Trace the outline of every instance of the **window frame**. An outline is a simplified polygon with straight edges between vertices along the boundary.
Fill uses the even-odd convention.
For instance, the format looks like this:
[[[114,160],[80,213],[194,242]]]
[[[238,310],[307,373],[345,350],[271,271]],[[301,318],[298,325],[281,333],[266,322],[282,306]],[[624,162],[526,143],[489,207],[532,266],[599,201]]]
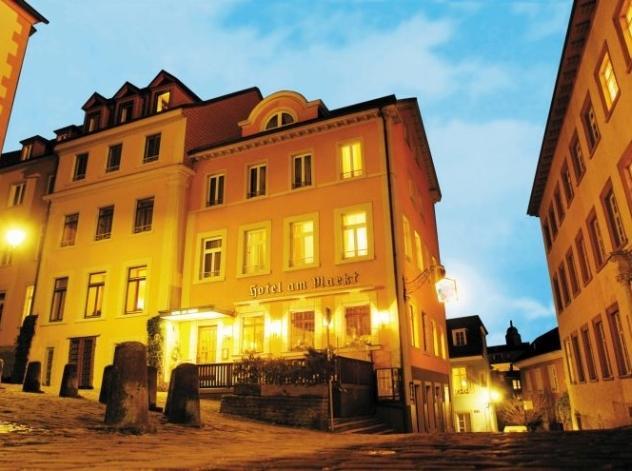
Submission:
[[[619,377],[630,377],[632,374],[632,361],[630,357],[629,349],[627,344],[620,310],[617,304],[614,304],[606,310],[606,315],[610,329],[611,338]]]
[[[617,200],[611,180],[609,179],[601,193],[600,198],[605,218],[609,236],[612,246],[613,251],[623,248],[627,244],[628,240],[625,230],[625,225],[623,221],[623,215],[619,208],[621,208]],[[610,206],[614,202],[614,207]]]
[[[467,346],[468,342],[467,341],[467,328],[457,328],[451,330],[453,345],[453,346],[458,347],[463,346]],[[459,334],[462,334],[463,341],[462,344],[459,340],[460,336]]]
[[[117,105],[116,110],[116,124],[119,125],[127,123],[131,121],[134,117],[135,100],[133,98],[125,100],[121,100]],[[125,111],[124,119],[122,119],[123,115],[123,111]]]
[[[9,190],[8,207],[15,207],[23,205],[26,193],[27,184],[25,180],[20,182],[14,183],[9,186]]]
[[[53,292],[51,300],[51,307],[49,313],[49,318],[48,320],[50,323],[63,321],[69,282],[69,276],[61,276],[53,279]],[[64,281],[64,286],[58,286],[62,281]]]
[[[261,275],[270,274],[271,270],[271,219],[250,224],[239,226],[238,231],[238,252],[236,277],[241,278]],[[248,272],[244,271],[246,258],[246,242],[245,238],[247,232],[256,230],[264,230],[266,235],[265,247],[266,253],[266,259],[264,264],[259,270],[252,272]]]
[[[64,215],[64,218],[60,243],[60,247],[67,247],[74,246],[76,243],[78,231],[78,226],[80,213],[78,211],[76,212]],[[69,224],[71,218],[74,218],[74,233],[68,233],[72,235],[72,241],[67,235],[67,230],[68,231],[71,226]]]
[[[110,173],[121,170],[120,169],[122,158],[122,153],[123,143],[115,143],[117,144],[112,144],[108,146],[108,153],[106,157],[106,163],[105,172]],[[118,148],[118,162],[116,166],[112,165],[113,151]]]
[[[370,339],[373,333],[373,319],[371,306],[369,302],[364,302],[360,303],[356,303],[343,306],[342,317],[344,332],[344,337],[347,344],[352,343],[357,340]],[[366,319],[363,320],[365,313],[368,319],[368,333],[363,330],[359,333],[348,332],[350,327],[349,320],[351,318],[357,318],[359,321],[360,330],[366,327]],[[355,313],[360,309],[365,309],[367,310],[359,315]],[[355,311],[350,316],[349,312],[351,311]],[[356,328],[358,323],[356,321]]]
[[[562,190],[563,188],[566,201],[566,207],[568,208],[570,207],[575,195],[571,175],[567,161],[565,160],[562,167],[561,172]]]
[[[588,375],[588,381],[593,382],[598,381],[597,372],[592,343],[588,326],[587,323],[580,328],[580,333],[581,341],[586,362],[586,368]]]
[[[283,219],[283,271],[291,271],[312,268],[320,266],[319,247],[320,243],[319,222],[319,213],[315,212],[289,217]],[[298,223],[311,221],[313,225],[312,237],[313,239],[313,261],[309,263],[294,264],[292,259],[293,251],[293,245],[294,239],[292,231],[293,225]]]
[[[152,101],[152,113],[160,113],[168,111],[171,107],[172,97],[171,90],[169,87],[164,89],[156,90]],[[168,100],[165,107],[165,103],[160,100],[164,95],[168,95]]]
[[[584,136],[588,145],[589,151],[589,158],[592,158],[596,150],[601,139],[601,135],[595,110],[590,94],[588,93],[581,109],[580,118],[584,131]],[[590,120],[590,116],[591,112],[594,120]]]
[[[104,206],[98,208],[97,215],[97,221],[94,240],[98,241],[111,239],[113,230],[114,212],[115,206],[113,204]],[[111,210],[109,221],[109,231],[105,232],[99,232],[102,218],[106,219],[107,214],[103,214],[106,210]]]
[[[225,274],[227,255],[227,229],[221,229],[214,231],[206,232],[198,234],[196,238],[196,257],[194,265],[194,276],[193,278],[195,283],[205,283],[216,282],[225,280]],[[202,277],[202,273],[206,251],[204,243],[208,240],[213,240],[217,239],[221,240],[220,253],[220,263],[219,272],[217,276]]]
[[[87,176],[89,157],[89,152],[82,152],[75,155],[74,164],[72,176],[72,181],[74,182],[78,181],[85,180]],[[83,173],[80,172],[80,167],[83,166]]]
[[[316,314],[314,309],[293,309],[288,312],[288,343],[289,341],[288,349],[293,352],[299,352],[307,350],[309,348],[315,348],[316,336]],[[308,333],[308,338],[311,335],[311,343],[304,343],[305,335],[303,335],[300,343],[295,344],[295,328],[294,315],[305,315],[307,314],[311,314],[311,334]],[[309,327],[310,319],[301,319]],[[310,332],[308,328],[303,327],[302,331]]]
[[[600,365],[601,377],[604,380],[612,380],[614,372],[608,349],[607,339],[605,330],[604,321],[601,315],[598,315],[592,319],[593,331],[595,335],[595,342]]]
[[[605,121],[608,122],[621,95],[621,87],[617,79],[617,75],[614,68],[614,64],[607,43],[605,41],[595,67],[594,74],[597,86],[603,107],[605,116]],[[606,59],[609,62],[617,89],[617,94],[613,97],[610,96],[609,86],[605,77],[604,76],[604,68],[606,65]]]
[[[269,131],[292,125],[297,123],[298,119],[296,113],[292,110],[288,108],[278,108],[272,112],[267,115],[262,121],[263,122],[262,131]],[[287,123],[283,124],[282,120],[284,113],[292,118],[292,122]],[[273,118],[277,118],[277,124],[269,127],[269,124]]]
[[[355,138],[349,139],[337,143],[337,155],[338,177],[338,181],[351,181],[357,178],[363,178],[366,174],[366,168],[365,149],[364,140],[360,138]],[[347,172],[344,172],[343,154],[343,148],[350,146],[352,150],[355,144],[359,145],[360,153],[360,159],[359,157],[360,166],[359,170],[354,167],[353,153],[351,153],[351,170]]]
[[[594,207],[590,212],[586,222],[589,238],[593,254],[593,259],[597,272],[600,272],[607,263],[607,252],[603,238],[603,236],[597,215]]]
[[[147,305],[146,301],[148,298],[147,294],[148,290],[148,282],[149,268],[147,264],[140,264],[126,267],[125,296],[123,311],[125,315],[144,313],[146,311]],[[136,298],[134,305],[134,309],[128,310],[130,294],[130,288],[135,285],[138,288],[135,290]],[[132,277],[132,271],[137,269],[144,269],[144,275],[139,275]],[[142,302],[143,306],[139,308],[139,300],[141,297],[139,295],[142,285]]]
[[[290,159],[291,167],[291,183],[290,181],[291,190],[296,190],[313,187],[314,185],[314,153],[310,151],[311,152],[305,152],[293,154]],[[296,168],[296,161],[301,160],[301,177],[300,181],[297,181]],[[304,171],[307,167],[305,163],[306,158],[309,158],[309,172]]]
[[[88,283],[86,293],[86,300],[84,310],[84,318],[87,319],[101,318],[103,311],[103,304],[106,282],[106,271],[100,271],[96,272],[92,272],[88,274]],[[89,305],[92,289],[96,290],[94,301],[94,307],[99,309],[93,309],[91,314],[89,314]],[[102,281],[93,281],[91,277],[101,275],[102,275]]]
[[[250,164],[246,166],[246,199],[253,199],[267,196],[268,188],[267,182],[268,178],[268,166],[267,162],[259,162]],[[251,191],[253,186],[252,181],[253,170],[256,170],[256,185],[255,192]],[[263,179],[261,176],[263,172]]]
[[[140,198],[136,199],[136,204],[134,216],[134,221],[132,231],[135,234],[152,231],[153,227],[153,218],[155,206],[155,196],[150,196],[148,197]],[[146,224],[139,224],[139,222],[143,222]]]
[[[157,132],[145,136],[145,143],[142,162],[144,164],[154,162],[159,160],[160,156],[160,151],[162,142],[161,132]],[[155,154],[150,154],[151,142],[157,139],[157,150]]]
[[[241,336],[240,341],[240,352],[243,354],[251,352],[258,353],[264,353],[265,349],[266,315],[262,312],[246,315],[242,315],[240,325]],[[254,342],[253,342],[255,349],[246,349],[244,344],[245,342],[246,320],[250,321],[254,319],[256,320],[252,326]],[[260,349],[257,349],[257,341],[260,335]],[[258,328],[260,328],[260,333],[258,332]],[[256,322],[260,319],[260,323]]]
[[[577,130],[574,130],[573,135],[570,141],[569,146],[569,153],[573,170],[575,175],[577,187],[579,185],[584,176],[586,172],[586,163],[584,159],[584,155],[582,147]]]
[[[206,189],[204,205],[208,208],[222,206],[224,205],[225,201],[226,172],[216,172],[218,173],[206,174]],[[215,186],[216,199],[211,200],[211,187],[212,189],[211,180],[217,179]]]
[[[578,259],[582,280],[584,287],[588,285],[592,279],[592,272],[588,255],[586,248],[586,243],[582,228],[580,228],[575,238],[575,245],[578,255]]]
[[[374,259],[374,239],[372,209],[372,203],[365,203],[363,204],[334,209],[334,216],[335,242],[335,264],[341,264],[350,263]],[[365,211],[366,219],[367,245],[367,254],[350,257],[345,257],[344,250],[344,225],[343,218],[345,215]]]
[[[572,245],[571,245],[565,255],[565,260],[567,267],[568,278],[570,283],[571,290],[573,297],[577,297],[581,291],[581,287],[577,273],[574,254]]]
[[[632,12],[632,0],[620,0],[615,10],[613,17],[613,21],[615,25],[615,29],[623,50],[623,55],[625,56],[627,72],[632,71],[632,28],[624,23],[627,23],[626,14],[628,10]],[[632,17],[630,24],[632,27]]]

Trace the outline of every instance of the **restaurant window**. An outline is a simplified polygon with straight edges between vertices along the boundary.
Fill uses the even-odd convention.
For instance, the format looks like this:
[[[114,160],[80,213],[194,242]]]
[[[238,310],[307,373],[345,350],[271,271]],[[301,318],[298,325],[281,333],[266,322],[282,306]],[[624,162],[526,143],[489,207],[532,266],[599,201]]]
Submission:
[[[570,206],[574,196],[573,183],[572,185],[571,175],[567,163],[565,162],[561,172],[562,185],[564,192],[567,206]]]
[[[346,334],[347,338],[354,339],[364,336],[367,336],[371,334],[371,329],[370,308],[367,304],[362,306],[357,306],[345,308],[345,318]]]
[[[248,167],[248,185],[247,198],[251,198],[266,195],[266,171],[267,169],[266,164],[256,164]]]
[[[145,307],[147,272],[147,265],[131,267],[128,270],[126,294],[125,314],[142,312]]]
[[[249,275],[268,272],[269,270],[269,225],[259,227],[255,227],[248,229],[242,230],[242,250],[241,254],[242,258],[241,273]]]
[[[568,251],[565,258],[569,277],[570,285],[572,292],[575,297],[579,294],[580,286],[578,278],[576,269],[574,256],[572,246]]]
[[[581,333],[582,341],[586,362],[588,377],[591,381],[597,380],[597,376],[592,346],[588,328],[587,326],[581,329]]]
[[[607,379],[612,377],[612,368],[608,351],[604,326],[603,322],[599,315],[593,322],[597,351],[603,379]]]
[[[346,179],[361,176],[363,173],[363,159],[361,142],[356,141],[350,143],[344,144],[340,146],[341,178]]]
[[[242,353],[258,353],[263,352],[264,334],[264,318],[261,314],[257,316],[253,316],[243,317],[242,322],[242,347],[241,349]]]
[[[629,355],[622,323],[618,309],[613,309],[608,314],[615,356],[620,376],[625,376],[631,373],[631,368]]]
[[[224,184],[225,178],[224,174],[216,174],[208,177],[208,181],[207,198],[206,205],[210,207],[211,206],[215,206],[223,204],[224,196]]]
[[[599,269],[606,263],[606,251],[596,214],[593,212],[588,220],[588,229],[592,247],[596,267]]]
[[[314,311],[302,311],[298,312],[290,312],[290,349],[293,351],[302,351],[314,347],[315,321]]]
[[[86,303],[84,317],[89,318],[100,317],[102,313],[103,298],[105,285],[105,272],[89,273]]]
[[[619,249],[627,243],[627,238],[625,232],[621,213],[620,212],[612,186],[610,187],[602,198],[602,201],[612,244],[614,250]]]
[[[64,224],[62,232],[61,243],[62,247],[75,245],[78,227],[79,213],[75,213],[64,216]]]
[[[146,137],[144,153],[143,162],[144,163],[152,162],[158,160],[160,151],[161,136],[160,132]]]
[[[578,138],[577,134],[575,134],[571,142],[570,147],[570,151],[571,161],[575,175],[577,184],[580,182],[586,170],[583,154],[580,142]]]
[[[289,253],[288,268],[294,268],[311,266],[316,263],[316,234],[315,219],[311,218],[286,221],[287,232],[289,236],[288,244],[289,246]]]
[[[49,319],[52,322],[59,321],[63,320],[65,301],[67,292],[68,284],[68,277],[62,277],[54,279],[54,286]]]
[[[169,109],[170,101],[170,91],[166,91],[158,92],[156,95],[154,108],[156,113],[160,112],[165,111]]]
[[[581,114],[583,126],[590,151],[593,152],[600,138],[600,133],[594,109],[589,97],[588,97]]]
[[[289,113],[284,111],[280,111],[273,114],[267,121],[265,126],[265,130],[275,129],[284,126],[289,125],[295,122],[295,118]]]
[[[121,161],[122,149],[122,145],[121,143],[109,146],[107,159],[106,166],[106,172],[111,172],[119,170]]]
[[[584,285],[585,285],[591,280],[592,276],[587,254],[583,233],[580,228],[575,240],[575,244],[577,249],[580,271]]]
[[[615,102],[619,94],[619,87],[610,56],[607,50],[606,50],[599,64],[598,71],[598,76],[601,94],[604,102],[607,113],[611,112]]]
[[[77,181],[85,179],[87,170],[88,160],[88,153],[82,153],[75,156],[75,164],[73,174],[73,181]]]
[[[467,374],[467,367],[456,367],[452,369],[452,381],[455,394],[460,395],[465,394],[469,394],[470,390],[468,377]]]
[[[304,154],[302,155],[297,155],[292,157],[292,187],[293,189],[311,186],[312,184],[312,158],[311,154]]]
[[[404,245],[404,252],[406,259],[410,261],[412,258],[412,252],[411,233],[409,220],[406,216],[402,216],[402,226]]]
[[[150,231],[152,227],[154,203],[154,197],[137,200],[136,206],[135,219],[133,232],[136,233]]]
[[[224,238],[221,236],[212,236],[201,240],[201,258],[199,279],[204,280],[221,278],[223,275],[223,252]]]
[[[130,100],[119,104],[118,112],[117,117],[117,123],[122,124],[132,119],[133,117],[133,113],[134,101]]]
[[[26,182],[20,182],[22,183],[12,184],[10,187],[9,193],[8,206],[11,207],[18,206],[23,204],[26,190]]]
[[[574,362],[576,370],[577,376],[577,380],[581,383],[585,382],[586,378],[585,379],[584,367],[581,355],[579,340],[577,335],[573,334],[571,337],[571,342],[573,353]]]
[[[111,237],[112,226],[113,222],[114,206],[110,205],[105,207],[99,208],[95,240],[99,240],[108,239]]]

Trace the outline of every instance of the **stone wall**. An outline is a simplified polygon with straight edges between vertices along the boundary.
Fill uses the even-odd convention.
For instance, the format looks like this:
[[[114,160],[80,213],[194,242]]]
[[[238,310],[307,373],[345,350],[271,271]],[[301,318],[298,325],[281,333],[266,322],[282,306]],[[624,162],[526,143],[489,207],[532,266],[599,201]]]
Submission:
[[[287,396],[248,396],[226,395],[221,399],[220,413],[237,415],[278,424],[310,428],[324,430],[328,430],[328,402],[326,397],[302,396],[297,397]]]

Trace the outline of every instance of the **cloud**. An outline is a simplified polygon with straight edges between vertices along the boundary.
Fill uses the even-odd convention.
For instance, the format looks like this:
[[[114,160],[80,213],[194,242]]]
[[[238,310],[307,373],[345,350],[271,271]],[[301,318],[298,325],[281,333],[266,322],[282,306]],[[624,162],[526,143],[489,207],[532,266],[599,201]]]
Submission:
[[[529,2],[525,1],[515,2],[511,4],[511,11],[516,15],[522,16],[526,21],[526,39],[533,41],[541,40],[553,35],[557,35],[566,31],[570,12],[570,2],[558,0],[549,0],[545,2]]]

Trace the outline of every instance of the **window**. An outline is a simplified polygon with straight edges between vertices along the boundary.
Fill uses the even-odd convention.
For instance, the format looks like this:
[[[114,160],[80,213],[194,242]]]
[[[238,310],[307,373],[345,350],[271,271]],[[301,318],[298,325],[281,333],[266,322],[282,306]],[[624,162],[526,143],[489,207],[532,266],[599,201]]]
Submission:
[[[22,183],[12,184],[10,187],[9,193],[8,206],[11,207],[18,206],[23,204],[25,194],[26,186],[26,182],[20,182]]]
[[[82,153],[76,155],[75,159],[75,163],[73,175],[73,181],[77,181],[85,179],[87,170],[88,160],[88,153]]]
[[[106,172],[111,172],[119,170],[120,166],[122,150],[122,144],[118,143],[109,147],[108,152],[106,167]]]
[[[583,363],[580,350],[579,342],[578,338],[576,334],[571,336],[571,342],[573,353],[574,362],[576,369],[577,376],[577,380],[581,383],[585,382],[585,377]]]
[[[429,350],[428,333],[429,330],[427,324],[428,323],[427,316],[425,312],[421,312],[421,325],[422,333],[423,349],[426,353]]]
[[[561,295],[560,288],[557,276],[552,277],[553,292],[555,305],[559,314],[563,307]]]
[[[78,337],[70,339],[69,350],[68,363],[76,365],[78,385],[79,389],[91,389],[94,366],[94,361],[96,342],[96,337]]]
[[[145,148],[144,152],[143,163],[152,162],[158,160],[160,150],[161,134],[154,134],[146,137]]]
[[[153,214],[154,204],[154,197],[137,200],[134,227],[133,232],[136,233],[150,231],[152,227]]]
[[[452,369],[452,377],[454,390],[455,394],[469,394],[469,382],[467,374],[467,367],[456,367]]]
[[[46,194],[50,194],[53,193],[55,184],[55,174],[51,174],[47,176]]]
[[[288,268],[294,268],[312,266],[316,263],[315,218],[311,218],[300,220],[292,220],[287,221],[289,237],[289,253]]]
[[[619,312],[617,308],[613,308],[608,314],[615,356],[620,376],[628,375],[632,372],[630,362],[629,356]]]
[[[113,220],[114,206],[110,204],[110,206],[99,208],[95,240],[109,239],[111,236],[112,226]]]
[[[416,348],[420,348],[420,338],[419,334],[420,334],[418,322],[418,317],[412,304],[409,304],[409,315],[410,333],[410,337],[411,345]]]
[[[157,93],[155,100],[155,108],[154,108],[156,112],[160,112],[165,111],[169,109],[170,101],[170,92],[169,90]]]
[[[248,167],[248,187],[247,198],[251,198],[266,195],[266,164],[258,164]]]
[[[573,166],[574,171],[577,183],[578,185],[586,171],[581,145],[576,133],[571,142],[570,146],[570,150],[571,162]]]
[[[28,144],[24,144],[21,153],[20,158],[22,161],[30,159],[32,152],[32,145],[33,144],[29,143]]]
[[[586,326],[581,329],[582,344],[583,345],[589,380],[593,381],[597,380],[597,376],[593,353],[588,327]]]
[[[542,230],[544,238],[545,244],[547,250],[550,250],[552,246],[552,241],[548,221],[547,223],[545,218],[542,221]]]
[[[521,383],[519,379],[513,379],[512,382],[512,388],[514,391],[518,391],[522,389]]]
[[[54,279],[54,284],[53,295],[51,305],[51,309],[49,319],[52,322],[59,321],[63,320],[64,309],[65,305],[65,301],[68,285],[68,277],[63,277]]]
[[[221,236],[215,236],[202,239],[201,244],[201,258],[199,279],[201,280],[222,278],[223,274],[223,255],[222,257],[224,238]]]
[[[604,244],[596,215],[593,211],[588,221],[588,230],[591,241],[595,263],[595,264],[599,269],[605,264],[606,260],[606,250]]]
[[[6,292],[4,291],[0,291],[0,324],[1,326],[4,308],[6,299]]]
[[[117,119],[117,123],[120,124],[127,122],[133,118],[133,110],[134,104],[133,100],[130,100],[119,104]]]
[[[336,210],[336,216],[339,223],[336,228],[339,232],[337,240],[341,250],[337,254],[337,261],[360,259],[372,257],[372,231],[370,211],[370,206],[365,205],[361,207]]]
[[[456,427],[456,431],[460,433],[461,432],[471,432],[471,417],[470,413],[466,412],[460,412],[456,413],[457,420]]]
[[[575,297],[579,294],[580,288],[579,282],[575,266],[575,262],[572,247],[568,251],[566,255],[566,263],[568,270],[569,279],[572,292]]]
[[[304,154],[302,155],[297,155],[292,157],[292,187],[293,189],[305,187],[312,185],[312,158],[311,154]]]
[[[535,380],[535,390],[540,391],[544,390],[543,381],[542,368],[535,368],[534,372]]]
[[[362,147],[360,141],[356,141],[351,143],[345,144],[340,146],[341,170],[341,178],[346,179],[361,176],[363,173],[363,164]]]
[[[223,204],[224,194],[224,182],[225,176],[222,174],[218,174],[216,175],[212,175],[208,177],[207,206],[215,206]]]
[[[619,87],[608,51],[606,50],[599,65],[598,72],[598,76],[601,94],[605,105],[606,111],[610,113],[619,94]]]
[[[563,261],[558,270],[559,279],[562,297],[564,307],[571,303],[570,293],[568,285],[568,281],[565,268]]]
[[[568,373],[569,371],[569,379],[572,385],[577,382],[576,377],[574,366],[573,364],[571,351],[570,346],[570,342],[567,337],[564,341],[564,347],[565,357]]]
[[[603,379],[607,379],[612,377],[612,369],[608,352],[603,322],[599,316],[593,322],[593,326],[595,335],[597,350]]]
[[[264,273],[269,271],[269,246],[269,225],[266,227],[255,227],[251,229],[243,230],[242,241],[243,247],[241,273],[249,275],[254,274]]]
[[[586,137],[590,151],[593,152],[600,138],[600,134],[594,109],[590,100],[590,97],[588,97],[583,109],[582,114],[582,120]]]
[[[602,199],[605,214],[608,225],[612,245],[615,250],[624,246],[627,242],[627,238],[625,232],[621,214],[612,187],[610,187],[606,192]]]
[[[420,271],[424,271],[424,266],[423,247],[421,238],[418,232],[414,231],[415,246],[417,266]]]
[[[314,338],[315,326],[314,311],[304,311],[300,312],[290,312],[290,350],[295,351],[301,351],[314,346]]]
[[[99,127],[100,116],[100,112],[94,112],[87,115],[85,129],[86,127],[87,132],[91,132],[96,131]]]
[[[23,319],[31,314],[32,302],[33,304],[34,285],[27,285],[25,292],[22,317]]]
[[[84,315],[87,318],[100,317],[102,313],[103,296],[105,285],[105,272],[89,273],[88,281],[88,285],[85,310]]]
[[[289,125],[295,122],[295,119],[289,112],[280,111],[273,114],[267,121],[265,126],[265,130],[267,130]]]
[[[625,47],[628,64],[630,64],[632,57],[632,1],[628,0],[621,3],[621,8],[617,15],[616,22],[618,27],[618,31],[623,41]]]
[[[433,348],[433,354],[438,357],[440,353],[439,348],[439,343],[437,327],[435,319],[431,319],[432,336],[433,344],[432,342]]]
[[[461,328],[459,329],[453,329],[452,332],[453,345],[456,346],[463,346],[467,345],[467,329],[465,328]]]
[[[79,213],[75,213],[64,216],[64,223],[61,240],[61,247],[70,246],[75,244],[78,226]]]
[[[404,252],[406,259],[410,261],[412,258],[412,250],[411,237],[410,224],[408,219],[406,216],[402,216],[402,226],[404,245]]]
[[[242,347],[241,349],[243,353],[250,352],[263,352],[264,330],[264,320],[263,316],[259,315],[255,316],[244,317],[242,321]]]
[[[126,298],[125,313],[135,313],[143,311],[145,307],[145,296],[147,276],[147,266],[137,266],[128,268],[128,274],[126,294]]]
[[[573,201],[574,193],[573,186],[569,169],[567,163],[565,162],[561,172],[562,186],[564,190],[567,206],[570,206],[572,199]]]
[[[557,212],[557,214],[560,227],[561,226],[563,219],[564,221],[565,215],[565,211],[561,196],[560,190],[558,185],[555,190],[554,195],[554,200]]]
[[[369,336],[371,333],[371,329],[370,308],[367,304],[362,306],[357,306],[345,308],[345,318],[346,334],[347,338],[354,339],[364,336]]]
[[[558,230],[558,227],[555,212],[553,208],[553,204],[549,207],[548,214],[549,218],[549,223],[551,230],[552,237],[555,238],[557,234]]]
[[[555,365],[549,365],[547,366],[549,382],[550,386],[550,390],[553,392],[558,392],[559,390],[559,386],[557,372]]]
[[[580,269],[582,280],[585,286],[591,279],[592,277],[591,269],[589,264],[582,231],[580,230],[575,240],[578,256]]]
[[[44,386],[51,386],[52,372],[54,353],[54,347],[47,347],[45,355],[46,360],[45,365]]]

